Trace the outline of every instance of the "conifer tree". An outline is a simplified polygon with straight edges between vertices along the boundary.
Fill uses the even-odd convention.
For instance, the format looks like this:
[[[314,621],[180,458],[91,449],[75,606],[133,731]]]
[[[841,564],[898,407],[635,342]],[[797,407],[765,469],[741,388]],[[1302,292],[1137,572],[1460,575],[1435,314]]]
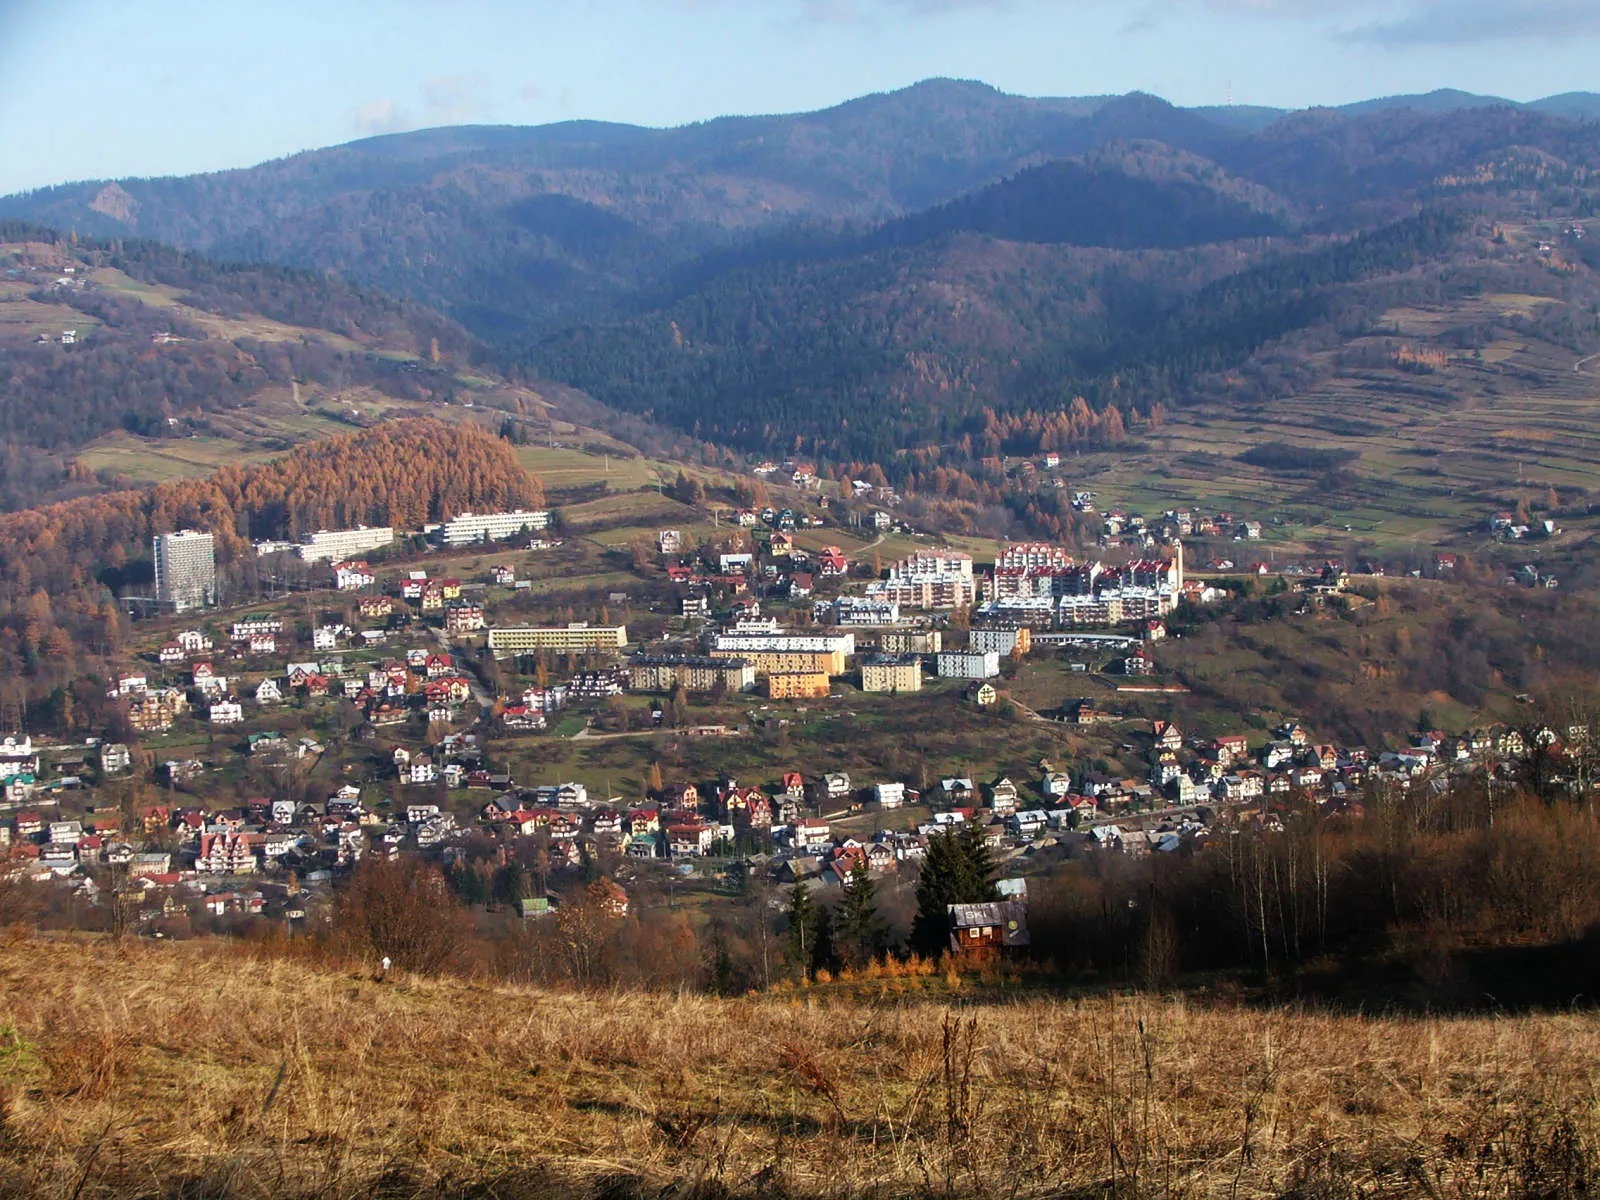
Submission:
[[[797,880],[789,891],[789,925],[785,937],[785,951],[791,963],[801,971],[810,971],[817,940],[817,909],[805,880]]]
[[[975,825],[964,825],[930,837],[916,890],[918,909],[913,926],[912,943],[921,954],[936,955],[946,947],[948,939],[948,905],[991,901],[997,898],[994,882],[995,868],[984,841],[983,831]]]
[[[857,964],[871,961],[886,948],[887,932],[877,911],[877,886],[864,861],[857,861],[845,883],[839,917],[839,930],[842,953],[847,963]]]

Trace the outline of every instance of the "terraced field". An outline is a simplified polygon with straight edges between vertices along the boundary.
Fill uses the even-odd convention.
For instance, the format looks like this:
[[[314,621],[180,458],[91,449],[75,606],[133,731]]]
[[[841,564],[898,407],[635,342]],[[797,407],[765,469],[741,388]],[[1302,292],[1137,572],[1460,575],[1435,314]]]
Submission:
[[[151,439],[118,430],[94,441],[77,455],[78,461],[95,472],[109,471],[128,483],[138,485],[206,474],[225,464],[256,462],[274,457],[297,444],[351,431],[359,423],[381,418],[404,415],[441,415],[441,409],[394,400],[368,388],[346,390],[335,397],[305,388],[298,404],[286,388],[261,391],[246,408],[204,414],[203,432],[190,437]]]
[[[181,304],[182,290],[171,286],[150,284],[135,280],[115,268],[99,268],[90,274],[90,280],[107,291],[160,308],[166,308],[207,330],[212,336],[230,340],[246,338],[262,341],[299,341],[310,335],[334,348],[348,352],[359,352],[367,348],[352,339],[326,330],[311,331],[258,315],[232,318]],[[410,359],[416,356],[394,351],[392,357]]]
[[[596,454],[571,446],[525,446],[518,449],[517,456],[522,466],[540,478],[546,488],[552,491],[604,482],[612,491],[627,491],[657,483],[658,476],[651,463],[640,457],[627,457],[621,454]]]
[[[1074,461],[1070,482],[1095,489],[1102,507],[1117,505],[1149,513],[1192,504],[1259,518],[1273,538],[1293,549],[1355,536],[1386,548],[1461,542],[1481,533],[1490,514],[1524,500],[1542,510],[1555,490],[1568,532],[1587,536],[1597,529],[1585,511],[1600,474],[1600,378],[1565,348],[1531,338],[1498,340],[1481,353],[1457,352],[1440,368],[1424,375],[1395,368],[1340,368],[1327,353],[1323,382],[1268,405],[1230,409],[1216,406],[1179,410],[1148,440],[1149,451],[1131,456],[1093,455]],[[1358,455],[1330,480],[1324,472],[1291,473],[1264,469],[1238,460],[1242,451],[1272,442]],[[1392,315],[1398,328],[1419,331],[1429,321],[1445,331],[1478,314],[1474,310],[1431,315],[1408,309]],[[1345,345],[1346,360],[1393,342],[1373,337]]]
[[[87,336],[98,326],[98,322],[84,314],[67,306],[41,303],[27,298],[28,289],[14,285],[0,284],[0,345],[34,341],[42,335],[58,340],[64,330],[76,330],[80,336]]]

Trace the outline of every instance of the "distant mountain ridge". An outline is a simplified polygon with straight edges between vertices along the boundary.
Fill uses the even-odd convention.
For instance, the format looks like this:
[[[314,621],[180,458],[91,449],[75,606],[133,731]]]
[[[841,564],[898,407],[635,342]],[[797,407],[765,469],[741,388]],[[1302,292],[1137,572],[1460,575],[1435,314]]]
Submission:
[[[1298,186],[1308,170],[1320,189],[1364,169],[1348,161],[1366,129],[1404,141],[1417,122],[1444,120],[1488,106],[1534,121],[1600,116],[1600,96],[1579,92],[1520,106],[1459,91],[1392,97],[1337,109],[1179,108],[1148,94],[1047,99],[1013,96],[978,82],[936,79],[810,113],[727,117],[666,130],[582,120],[535,127],[464,126],[380,136],[238,170],[183,178],[90,181],[0,198],[0,215],[105,238],[144,237],[226,260],[275,263],[328,272],[436,307],[490,341],[613,315],[706,254],[743,253],[750,243],[798,224],[870,227],[944,206],[1037,167],[1132,142],[1150,142],[1209,161],[1248,184],[1281,195],[1264,203],[1282,216],[1297,201],[1326,209],[1329,201]],[[1111,186],[1104,168],[1085,176],[1103,190]]]
[[[1281,338],[1336,344],[1403,298],[1437,297],[1443,274],[1484,257],[1483,240],[1498,222],[1589,221],[1600,215],[1600,137],[1583,116],[1600,98],[1575,93],[1524,106],[1451,90],[1291,113],[1259,108],[1181,109],[1151,95],[1032,99],[972,82],[935,80],[811,113],[727,118],[666,130],[581,121],[532,128],[462,127],[376,137],[243,170],[186,178],[75,184],[0,200],[0,214],[106,239],[107,255],[138,239],[173,244],[212,260],[275,264],[312,273],[282,286],[297,307],[316,294],[307,281],[332,276],[444,313],[439,340],[478,339],[470,353],[527,378],[578,386],[603,403],[702,440],[763,452],[806,450],[828,460],[887,463],[919,446],[1023,445],[1019,427],[1080,403],[1133,417],[1225,387]],[[1517,293],[1541,284],[1547,264],[1496,261]],[[420,312],[381,318],[395,328],[434,320]],[[270,275],[251,294],[272,300]],[[227,284],[207,266],[206,286]]]

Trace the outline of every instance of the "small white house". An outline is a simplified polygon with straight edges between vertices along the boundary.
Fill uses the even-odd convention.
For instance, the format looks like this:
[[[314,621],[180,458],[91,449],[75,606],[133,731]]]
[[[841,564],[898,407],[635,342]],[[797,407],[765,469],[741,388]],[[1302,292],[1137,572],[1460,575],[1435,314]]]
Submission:
[[[211,704],[208,711],[208,717],[211,724],[217,726],[233,725],[243,721],[243,711],[242,706],[237,700],[218,700]]]

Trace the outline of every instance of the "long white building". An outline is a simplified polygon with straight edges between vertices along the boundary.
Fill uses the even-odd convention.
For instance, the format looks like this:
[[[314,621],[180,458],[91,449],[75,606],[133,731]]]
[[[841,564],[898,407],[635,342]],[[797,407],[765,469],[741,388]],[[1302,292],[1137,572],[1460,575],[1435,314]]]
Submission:
[[[547,510],[519,510],[489,514],[464,513],[438,527],[437,536],[447,546],[466,545],[487,540],[492,541],[504,540],[524,532],[539,532],[549,528],[550,514]]]
[[[788,635],[731,633],[718,635],[712,641],[713,650],[739,652],[844,654],[847,658],[855,653],[855,637],[853,633],[830,635]]]
[[[359,526],[353,529],[337,530],[320,530],[306,538],[297,548],[299,557],[308,562],[333,561],[348,559],[393,543],[396,534],[393,528]]]
[[[621,649],[627,645],[626,626],[592,626],[580,623],[551,627],[516,626],[492,628],[487,635],[488,647],[498,656],[534,653],[541,650],[576,653]]]

